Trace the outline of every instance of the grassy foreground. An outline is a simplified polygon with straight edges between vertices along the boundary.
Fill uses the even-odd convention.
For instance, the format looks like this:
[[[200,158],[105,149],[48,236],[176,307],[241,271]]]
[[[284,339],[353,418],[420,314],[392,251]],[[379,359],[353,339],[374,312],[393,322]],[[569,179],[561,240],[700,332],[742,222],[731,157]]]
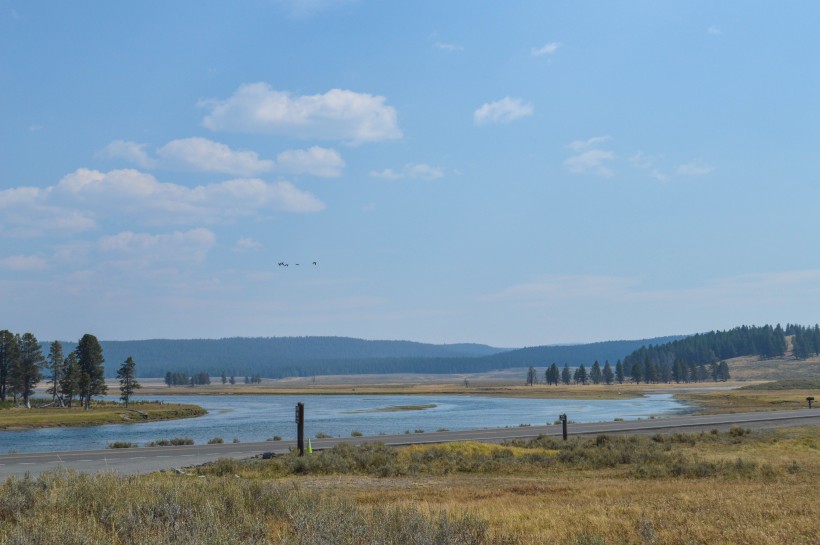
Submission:
[[[574,545],[817,544],[816,484],[820,478],[820,427],[748,433],[739,427],[728,433],[677,434],[648,437],[603,436],[562,441],[547,437],[503,446],[467,443],[394,449],[380,445],[357,447],[343,445],[302,459],[289,454],[272,460],[235,461],[221,460],[190,475],[158,474],[145,477],[51,473],[35,479],[8,479],[0,488],[0,544],[66,543],[101,544],[195,543],[204,545],[230,543],[357,544],[541,544]]]
[[[25,409],[19,408],[0,409],[0,429],[28,429],[35,428],[89,426],[108,424],[120,424],[195,417],[206,413],[205,409],[195,405],[185,404],[164,404],[150,402],[138,403],[130,403],[128,409],[118,403],[95,402],[87,412],[80,407],[64,408],[57,407]]]

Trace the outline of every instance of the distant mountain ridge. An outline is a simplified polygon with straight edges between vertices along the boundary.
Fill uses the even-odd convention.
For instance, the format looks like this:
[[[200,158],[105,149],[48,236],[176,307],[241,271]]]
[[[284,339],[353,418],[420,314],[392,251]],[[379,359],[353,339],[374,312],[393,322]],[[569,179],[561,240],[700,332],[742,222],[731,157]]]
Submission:
[[[234,376],[259,375],[268,378],[333,374],[408,373],[459,373],[480,372],[513,367],[546,366],[552,363],[591,364],[594,360],[614,362],[644,345],[666,343],[683,337],[674,336],[630,341],[613,341],[576,345],[561,345],[506,349],[479,344],[465,343],[439,345],[407,341],[367,340],[343,337],[278,337],[170,340],[166,339],[126,341],[101,341],[105,359],[106,377],[114,377],[120,364],[130,355],[137,363],[137,372],[139,377],[159,377],[170,371],[192,374],[205,371],[215,378],[223,372]],[[65,354],[74,349],[75,343],[63,342]]]

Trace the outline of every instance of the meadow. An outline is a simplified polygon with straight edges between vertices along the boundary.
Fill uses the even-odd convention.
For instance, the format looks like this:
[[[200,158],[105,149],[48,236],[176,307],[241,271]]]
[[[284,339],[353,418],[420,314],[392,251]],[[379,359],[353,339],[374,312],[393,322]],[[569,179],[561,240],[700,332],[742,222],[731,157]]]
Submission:
[[[338,447],[303,458],[290,454],[268,460],[224,460],[179,474],[166,472],[143,477],[103,474],[48,473],[38,478],[8,479],[0,489],[0,544],[61,543],[75,544],[220,543],[407,543],[604,545],[647,544],[816,544],[818,513],[815,484],[820,478],[820,428],[807,427],[754,432],[737,427],[726,433],[669,434],[648,437],[606,436],[561,440],[546,438],[500,445],[462,443],[394,449],[379,445]]]

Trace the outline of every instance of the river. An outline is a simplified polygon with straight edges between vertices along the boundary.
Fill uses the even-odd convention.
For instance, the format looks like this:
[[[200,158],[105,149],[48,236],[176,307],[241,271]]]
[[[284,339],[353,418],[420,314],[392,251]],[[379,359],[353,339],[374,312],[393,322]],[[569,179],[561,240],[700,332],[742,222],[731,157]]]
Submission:
[[[208,410],[208,415],[189,419],[121,425],[111,425],[77,428],[57,428],[0,432],[0,452],[31,452],[104,449],[112,441],[128,441],[142,446],[153,440],[179,437],[192,438],[198,445],[218,436],[225,441],[263,441],[276,436],[286,439],[295,439],[294,409],[297,402],[305,403],[306,436],[313,437],[320,433],[332,436],[349,437],[354,430],[366,435],[413,433],[424,431],[472,429],[550,424],[556,421],[560,413],[566,413],[570,421],[581,422],[613,421],[616,417],[628,420],[688,412],[690,407],[674,399],[671,394],[651,394],[644,397],[612,400],[583,400],[537,399],[467,396],[336,395],[192,396],[157,396],[145,399],[176,403],[194,403]]]

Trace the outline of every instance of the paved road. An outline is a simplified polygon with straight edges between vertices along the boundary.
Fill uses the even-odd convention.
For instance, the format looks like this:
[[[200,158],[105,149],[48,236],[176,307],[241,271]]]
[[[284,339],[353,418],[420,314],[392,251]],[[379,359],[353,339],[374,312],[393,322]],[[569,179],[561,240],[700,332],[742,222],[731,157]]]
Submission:
[[[9,476],[36,475],[46,470],[63,467],[85,472],[114,471],[121,473],[145,473],[166,469],[197,465],[223,458],[246,458],[267,453],[282,454],[294,447],[294,441],[269,442],[146,448],[11,454],[0,455],[0,480]],[[737,425],[754,429],[806,425],[820,425],[820,409],[793,411],[779,411],[702,416],[683,416],[633,421],[574,424],[569,425],[569,435],[588,435],[622,433],[644,434],[706,431],[716,428],[723,431]],[[380,442],[396,446],[461,441],[497,442],[515,439],[527,439],[542,435],[561,436],[561,425],[471,430],[404,435],[322,439],[313,441],[313,449],[325,449],[342,442],[357,444],[368,442]]]

